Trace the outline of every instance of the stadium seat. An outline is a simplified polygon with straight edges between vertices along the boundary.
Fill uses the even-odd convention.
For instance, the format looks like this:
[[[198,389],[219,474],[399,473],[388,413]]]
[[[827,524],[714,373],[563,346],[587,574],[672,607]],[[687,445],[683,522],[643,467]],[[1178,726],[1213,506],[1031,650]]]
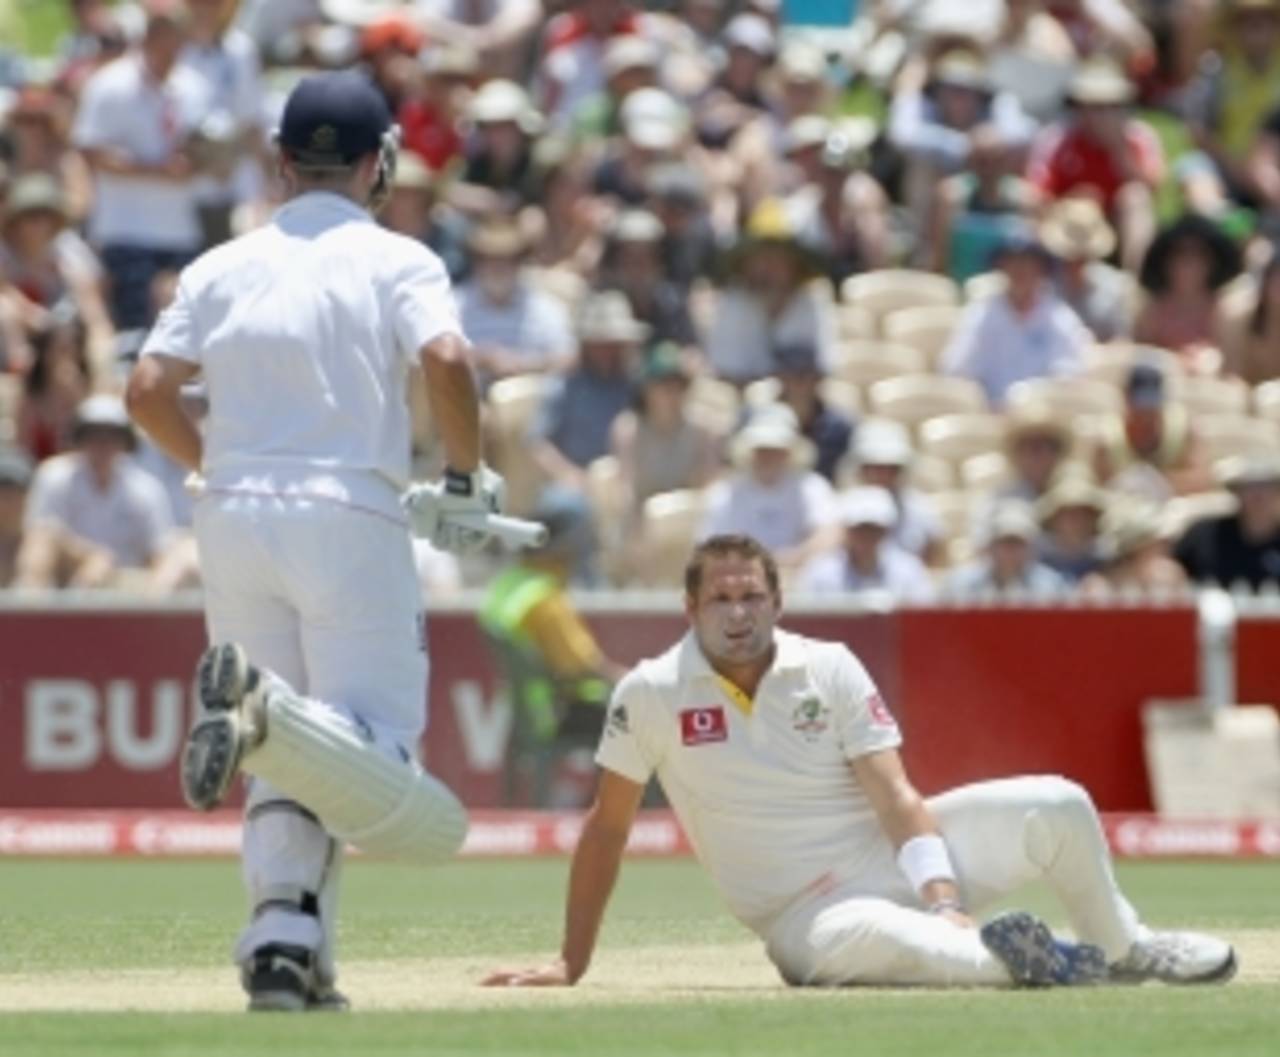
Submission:
[[[841,304],[836,307],[838,336],[843,340],[861,340],[872,339],[877,336],[877,316],[858,304]]]
[[[962,463],[960,469],[961,482],[965,490],[974,495],[987,495],[1011,481],[1012,473],[1008,460],[1002,452],[994,451],[971,456]]]
[[[1249,418],[1238,415],[1201,415],[1194,422],[1196,432],[1203,442],[1209,460],[1213,462],[1236,455],[1265,454],[1274,453],[1280,444],[1280,424],[1269,420]]]
[[[963,490],[932,494],[928,498],[929,502],[940,522],[947,540],[967,539],[972,533],[975,502],[972,495]]]
[[[835,376],[865,389],[874,382],[903,375],[923,374],[928,368],[927,358],[918,350],[904,344],[880,341],[857,341],[845,343],[841,349],[841,357],[832,371]]]
[[[781,386],[776,378],[770,377],[759,379],[749,384],[742,390],[742,399],[744,407],[749,411],[774,403],[781,397]]]
[[[1006,406],[1011,409],[1036,405],[1046,407],[1055,413],[1065,416],[1119,414],[1123,408],[1123,397],[1116,386],[1098,378],[1081,377],[1030,379],[1014,383],[1006,393]]]
[[[862,412],[861,391],[856,384],[840,377],[830,377],[822,380],[819,386],[819,395],[825,404],[834,410],[839,411],[856,420]]]
[[[872,313],[880,326],[888,314],[898,309],[928,306],[946,306],[959,304],[960,298],[959,290],[955,282],[948,277],[928,272],[903,269],[883,269],[853,276],[845,280],[841,288],[841,297],[844,304],[857,306]]]
[[[964,378],[920,374],[889,378],[873,383],[868,390],[870,410],[876,415],[894,419],[914,429],[927,419],[947,414],[985,411],[987,405],[984,392],[977,382]]]
[[[717,436],[727,436],[737,428],[741,410],[742,399],[737,388],[730,383],[708,375],[698,375],[693,379],[686,397],[685,409],[689,418],[708,429]]]
[[[531,454],[528,434],[537,412],[554,387],[556,379],[550,375],[530,373],[512,376],[495,382],[488,391],[486,423],[492,443],[492,461],[496,469],[505,476],[507,484],[507,506],[513,513],[522,514],[532,509],[543,477]]]
[[[627,532],[630,522],[627,493],[623,485],[621,469],[617,457],[609,455],[595,459],[587,467],[587,497],[594,513],[601,550],[602,570],[611,583],[619,584],[625,582],[629,575],[626,550],[628,542]]]
[[[1280,424],[1280,380],[1274,380],[1259,384],[1253,391],[1253,403],[1256,413],[1260,418]]]
[[[1241,379],[1233,377],[1188,376],[1178,377],[1171,386],[1171,395],[1194,416],[1206,414],[1248,414],[1250,393],[1249,386]]]
[[[929,454],[917,454],[913,459],[910,467],[909,478],[912,485],[920,491],[932,494],[950,492],[956,488],[956,480],[955,471],[951,463],[945,459]]]
[[[702,490],[684,489],[651,496],[643,505],[642,544],[643,562],[637,578],[649,587],[677,587],[682,583],[684,568],[704,514],[706,493]]]
[[[922,422],[919,431],[920,451],[943,459],[954,465],[959,465],[972,456],[1001,450],[1006,426],[1001,416],[988,413],[957,413],[939,416]]]
[[[22,380],[19,376],[10,374],[0,374],[0,444],[16,442],[16,430],[17,412],[22,393]]]
[[[1179,377],[1183,372],[1182,362],[1175,352],[1162,348],[1125,342],[1094,345],[1086,354],[1083,376],[1108,382],[1115,386],[1122,386],[1132,366],[1137,362],[1152,363],[1159,366],[1169,378]]]
[[[882,319],[882,331],[886,340],[910,346],[923,353],[929,366],[935,367],[955,328],[963,311],[962,307],[951,305],[934,305],[894,310]]]

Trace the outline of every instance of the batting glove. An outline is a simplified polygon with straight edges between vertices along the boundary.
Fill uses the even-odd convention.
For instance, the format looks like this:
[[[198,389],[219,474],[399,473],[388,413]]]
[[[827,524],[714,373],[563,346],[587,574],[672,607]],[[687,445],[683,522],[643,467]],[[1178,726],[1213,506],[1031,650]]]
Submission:
[[[486,515],[501,512],[506,485],[501,476],[483,464],[476,472],[468,474],[447,469],[441,481],[422,483],[409,487],[402,500],[415,534],[430,541],[438,549],[463,554],[474,553],[484,548],[492,537],[484,526]]]

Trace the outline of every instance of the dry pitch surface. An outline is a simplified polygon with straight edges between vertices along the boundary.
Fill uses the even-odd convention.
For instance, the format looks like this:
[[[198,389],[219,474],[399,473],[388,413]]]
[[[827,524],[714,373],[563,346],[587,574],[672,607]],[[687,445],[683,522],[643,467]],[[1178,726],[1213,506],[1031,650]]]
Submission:
[[[532,1006],[701,1001],[718,998],[791,999],[796,993],[781,984],[756,943],[691,946],[656,946],[604,951],[586,980],[574,990],[540,991],[478,987],[476,983],[494,964],[526,964],[529,955],[357,961],[344,965],[342,985],[360,1011],[470,1010]],[[0,1012],[222,1012],[242,1009],[242,1000],[227,969],[189,969],[67,970],[7,975],[0,980]],[[1241,970],[1233,987],[1280,984],[1280,929],[1226,931],[1240,955]]]

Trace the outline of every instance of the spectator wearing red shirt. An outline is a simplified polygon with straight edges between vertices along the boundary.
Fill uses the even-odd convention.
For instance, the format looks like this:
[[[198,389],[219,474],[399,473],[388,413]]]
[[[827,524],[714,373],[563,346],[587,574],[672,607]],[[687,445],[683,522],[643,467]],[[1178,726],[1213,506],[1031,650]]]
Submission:
[[[642,16],[623,0],[579,0],[572,9],[552,18],[548,24],[545,36],[545,50],[540,69],[544,109],[554,122],[566,121],[583,101],[605,89],[604,51],[611,39],[619,35],[641,32]]]
[[[393,12],[376,19],[365,26],[361,34],[360,45],[361,56],[368,69],[370,78],[386,98],[389,107],[394,114],[408,94],[419,73],[417,57],[426,42],[425,35],[408,14]]]
[[[403,148],[417,154],[433,172],[439,172],[463,154],[464,140],[460,130],[466,90],[479,72],[478,55],[470,48],[455,45],[431,50],[423,59],[424,75],[421,84],[405,98],[397,114],[397,120],[401,127]]]
[[[1044,130],[1033,144],[1027,171],[1029,183],[1045,197],[1053,200],[1072,194],[1086,193],[1096,196],[1120,235],[1122,263],[1135,272],[1154,233],[1153,192],[1164,176],[1164,155],[1154,130],[1128,112],[1134,93],[1132,82],[1118,69],[1106,60],[1094,60],[1083,65],[1073,80],[1068,94],[1069,116]]]

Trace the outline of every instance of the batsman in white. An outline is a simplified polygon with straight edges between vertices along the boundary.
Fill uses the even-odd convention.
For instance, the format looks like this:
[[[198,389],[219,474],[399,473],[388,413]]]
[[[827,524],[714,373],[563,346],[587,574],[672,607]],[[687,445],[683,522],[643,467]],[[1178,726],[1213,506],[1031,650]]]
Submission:
[[[900,730],[862,665],[846,647],[777,630],[781,602],[776,565],[767,551],[747,536],[718,536],[698,545],[687,568],[685,608],[692,630],[668,652],[640,664],[616,687],[597,758],[601,771],[598,791],[572,861],[561,956],[542,967],[499,969],[484,982],[505,986],[573,985],[586,971],[644,786],[655,772],[703,866],[734,915],[764,940],[768,956],[789,985],[1048,986],[1157,979],[1177,983],[1224,981],[1235,972],[1235,952],[1221,940],[1189,933],[1157,933],[1146,928],[1117,888],[1099,820],[1086,790],[1060,777],[1024,777],[973,784],[924,800],[912,786],[899,755]],[[1044,880],[1061,900],[1078,939],[1056,939],[1044,923],[1025,912],[1007,912],[977,927],[972,914],[1034,880]]]
[[[268,225],[207,253],[182,272],[175,297],[149,336],[126,393],[131,415],[162,449],[205,480],[193,517],[203,572],[209,647],[196,670],[202,709],[188,737],[181,768],[184,793],[191,806],[207,810],[220,802],[238,770],[250,774],[242,868],[253,914],[234,951],[252,1009],[342,1008],[347,1003],[334,987],[335,913],[343,842],[432,863],[452,855],[466,834],[466,813],[448,789],[423,771],[415,758],[426,721],[427,660],[409,527],[451,550],[483,545],[483,521],[497,509],[501,481],[481,464],[477,394],[444,267],[424,245],[381,229],[370,216],[391,184],[397,133],[381,95],[358,73],[309,76],[290,94],[279,131],[280,172],[290,197]],[[448,463],[443,481],[409,489],[410,433],[407,388],[412,367],[420,364]],[[180,387],[199,374],[207,388],[209,409],[204,440],[179,403]]]

